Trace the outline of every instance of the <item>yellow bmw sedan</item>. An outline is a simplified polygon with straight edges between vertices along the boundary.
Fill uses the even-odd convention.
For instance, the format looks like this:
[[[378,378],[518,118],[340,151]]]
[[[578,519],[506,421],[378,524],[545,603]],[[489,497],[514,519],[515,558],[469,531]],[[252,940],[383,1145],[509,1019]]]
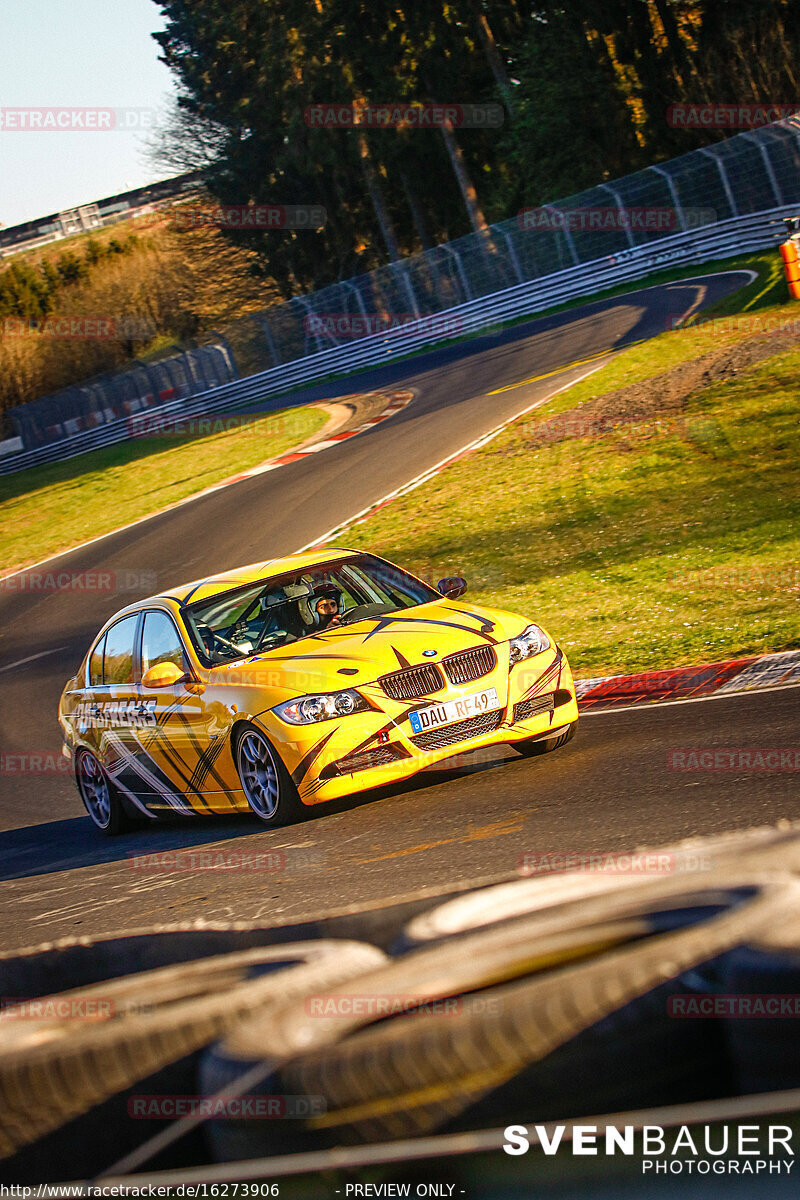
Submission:
[[[66,756],[73,762],[78,789],[91,820],[106,834],[120,833],[133,821],[167,813],[187,815],[253,813],[269,826],[283,825],[325,801],[406,778],[452,755],[508,742],[527,755],[551,752],[573,736],[579,713],[567,658],[541,626],[510,613],[464,602],[466,582],[458,577],[442,579],[435,588],[376,555],[330,548],[254,565],[191,583],[122,609],[101,629],[74,678],[67,683],[58,706]]]

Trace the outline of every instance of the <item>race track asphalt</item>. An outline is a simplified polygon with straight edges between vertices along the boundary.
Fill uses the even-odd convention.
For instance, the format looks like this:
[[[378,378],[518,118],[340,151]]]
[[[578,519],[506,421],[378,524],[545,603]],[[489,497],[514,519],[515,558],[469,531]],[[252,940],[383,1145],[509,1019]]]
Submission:
[[[0,773],[0,949],[176,920],[278,920],[407,895],[422,887],[441,888],[513,873],[522,854],[618,850],[798,815],[796,791],[789,773],[677,773],[667,770],[667,751],[684,746],[791,746],[797,693],[790,691],[587,715],[574,742],[553,756],[528,761],[505,747],[429,770],[410,782],[325,807],[300,826],[269,832],[248,818],[165,824],[106,842],[89,824],[70,778],[55,773]],[[647,289],[571,311],[292,396],[292,403],[399,385],[413,390],[415,399],[399,415],[331,449],[218,492],[49,561],[47,567],[73,571],[147,572],[153,582],[147,593],[220,570],[288,553],[303,546],[627,345],[663,331],[674,315],[722,296],[744,281],[728,274]],[[28,593],[0,590],[0,748],[4,755],[57,755],[61,744],[55,715],[59,693],[101,622],[137,594]],[[232,866],[224,871],[136,868],[131,858],[166,850],[225,851]]]

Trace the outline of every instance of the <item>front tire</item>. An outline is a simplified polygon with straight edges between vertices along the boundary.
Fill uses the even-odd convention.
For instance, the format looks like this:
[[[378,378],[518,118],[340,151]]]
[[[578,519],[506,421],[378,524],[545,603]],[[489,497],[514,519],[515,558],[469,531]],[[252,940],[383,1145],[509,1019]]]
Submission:
[[[284,764],[264,733],[253,724],[248,723],[239,727],[235,740],[234,756],[244,795],[252,812],[268,827],[276,828],[299,820],[303,814],[303,807],[296,787]]]
[[[79,792],[85,808],[95,827],[106,836],[116,836],[131,829],[131,823],[118,795],[97,757],[90,750],[79,750],[76,763],[76,776]]]
[[[544,755],[557,749],[569,742],[575,735],[578,723],[577,719],[564,729],[559,731],[550,738],[533,738],[513,743],[515,749],[524,756],[529,757]]]

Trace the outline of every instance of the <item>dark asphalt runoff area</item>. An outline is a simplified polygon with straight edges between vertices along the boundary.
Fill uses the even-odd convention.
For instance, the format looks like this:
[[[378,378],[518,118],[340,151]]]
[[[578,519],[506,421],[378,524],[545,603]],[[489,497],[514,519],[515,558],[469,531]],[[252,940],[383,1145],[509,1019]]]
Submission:
[[[799,815],[796,783],[788,772],[672,772],[667,767],[668,750],[683,747],[787,747],[796,739],[797,692],[790,690],[585,715],[575,741],[554,755],[529,761],[507,746],[449,761],[405,783],[319,807],[304,824],[268,832],[251,818],[173,821],[107,841],[92,828],[70,776],[51,773],[0,773],[0,950],[72,935],[83,936],[189,919],[274,921],[326,913],[350,904],[382,902],[429,886],[439,889],[514,873],[522,855],[622,850]],[[149,573],[148,593],[238,565],[282,555],[303,546],[597,364],[605,355],[665,330],[672,316],[711,303],[745,281],[729,274],[646,289],[540,320],[292,396],[292,403],[399,386],[413,390],[414,400],[395,417],[329,450],[233,486],[48,561],[48,569]],[[0,751],[5,755],[59,755],[58,697],[100,624],[138,593],[25,593],[0,590]],[[192,852],[188,870],[184,861],[147,858],[168,851]]]

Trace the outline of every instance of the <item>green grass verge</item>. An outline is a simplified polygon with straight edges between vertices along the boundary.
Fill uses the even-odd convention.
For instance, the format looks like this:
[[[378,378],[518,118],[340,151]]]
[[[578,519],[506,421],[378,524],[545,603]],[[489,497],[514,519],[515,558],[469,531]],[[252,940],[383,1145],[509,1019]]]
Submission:
[[[664,420],[664,430],[648,438],[612,433],[533,448],[525,446],[534,420],[521,419],[493,441],[336,540],[341,544],[370,548],[431,579],[458,572],[468,578],[473,601],[503,606],[542,622],[567,650],[575,671],[583,676],[691,663],[800,646],[800,525],[797,520],[800,491],[796,466],[800,348],[773,357],[752,372],[696,393],[682,421]],[[695,354],[698,331],[669,334],[622,354],[609,368],[557,398],[560,410],[636,376],[643,379]]]
[[[787,302],[781,260],[776,254],[750,255],[736,264],[758,270],[758,278],[698,315],[698,323],[679,330],[668,332],[629,348],[581,382],[563,393],[547,406],[547,414],[562,412],[602,394],[653,378],[680,364],[725,346],[733,346],[780,319],[800,320],[800,305]]]
[[[300,407],[284,410],[208,436],[182,437],[165,436],[134,439],[59,463],[30,469],[0,479],[0,562],[4,571],[44,558],[144,516],[152,514],[231,475],[254,466],[301,443],[324,426],[328,416],[318,408]],[[226,413],[208,419],[225,423]]]

